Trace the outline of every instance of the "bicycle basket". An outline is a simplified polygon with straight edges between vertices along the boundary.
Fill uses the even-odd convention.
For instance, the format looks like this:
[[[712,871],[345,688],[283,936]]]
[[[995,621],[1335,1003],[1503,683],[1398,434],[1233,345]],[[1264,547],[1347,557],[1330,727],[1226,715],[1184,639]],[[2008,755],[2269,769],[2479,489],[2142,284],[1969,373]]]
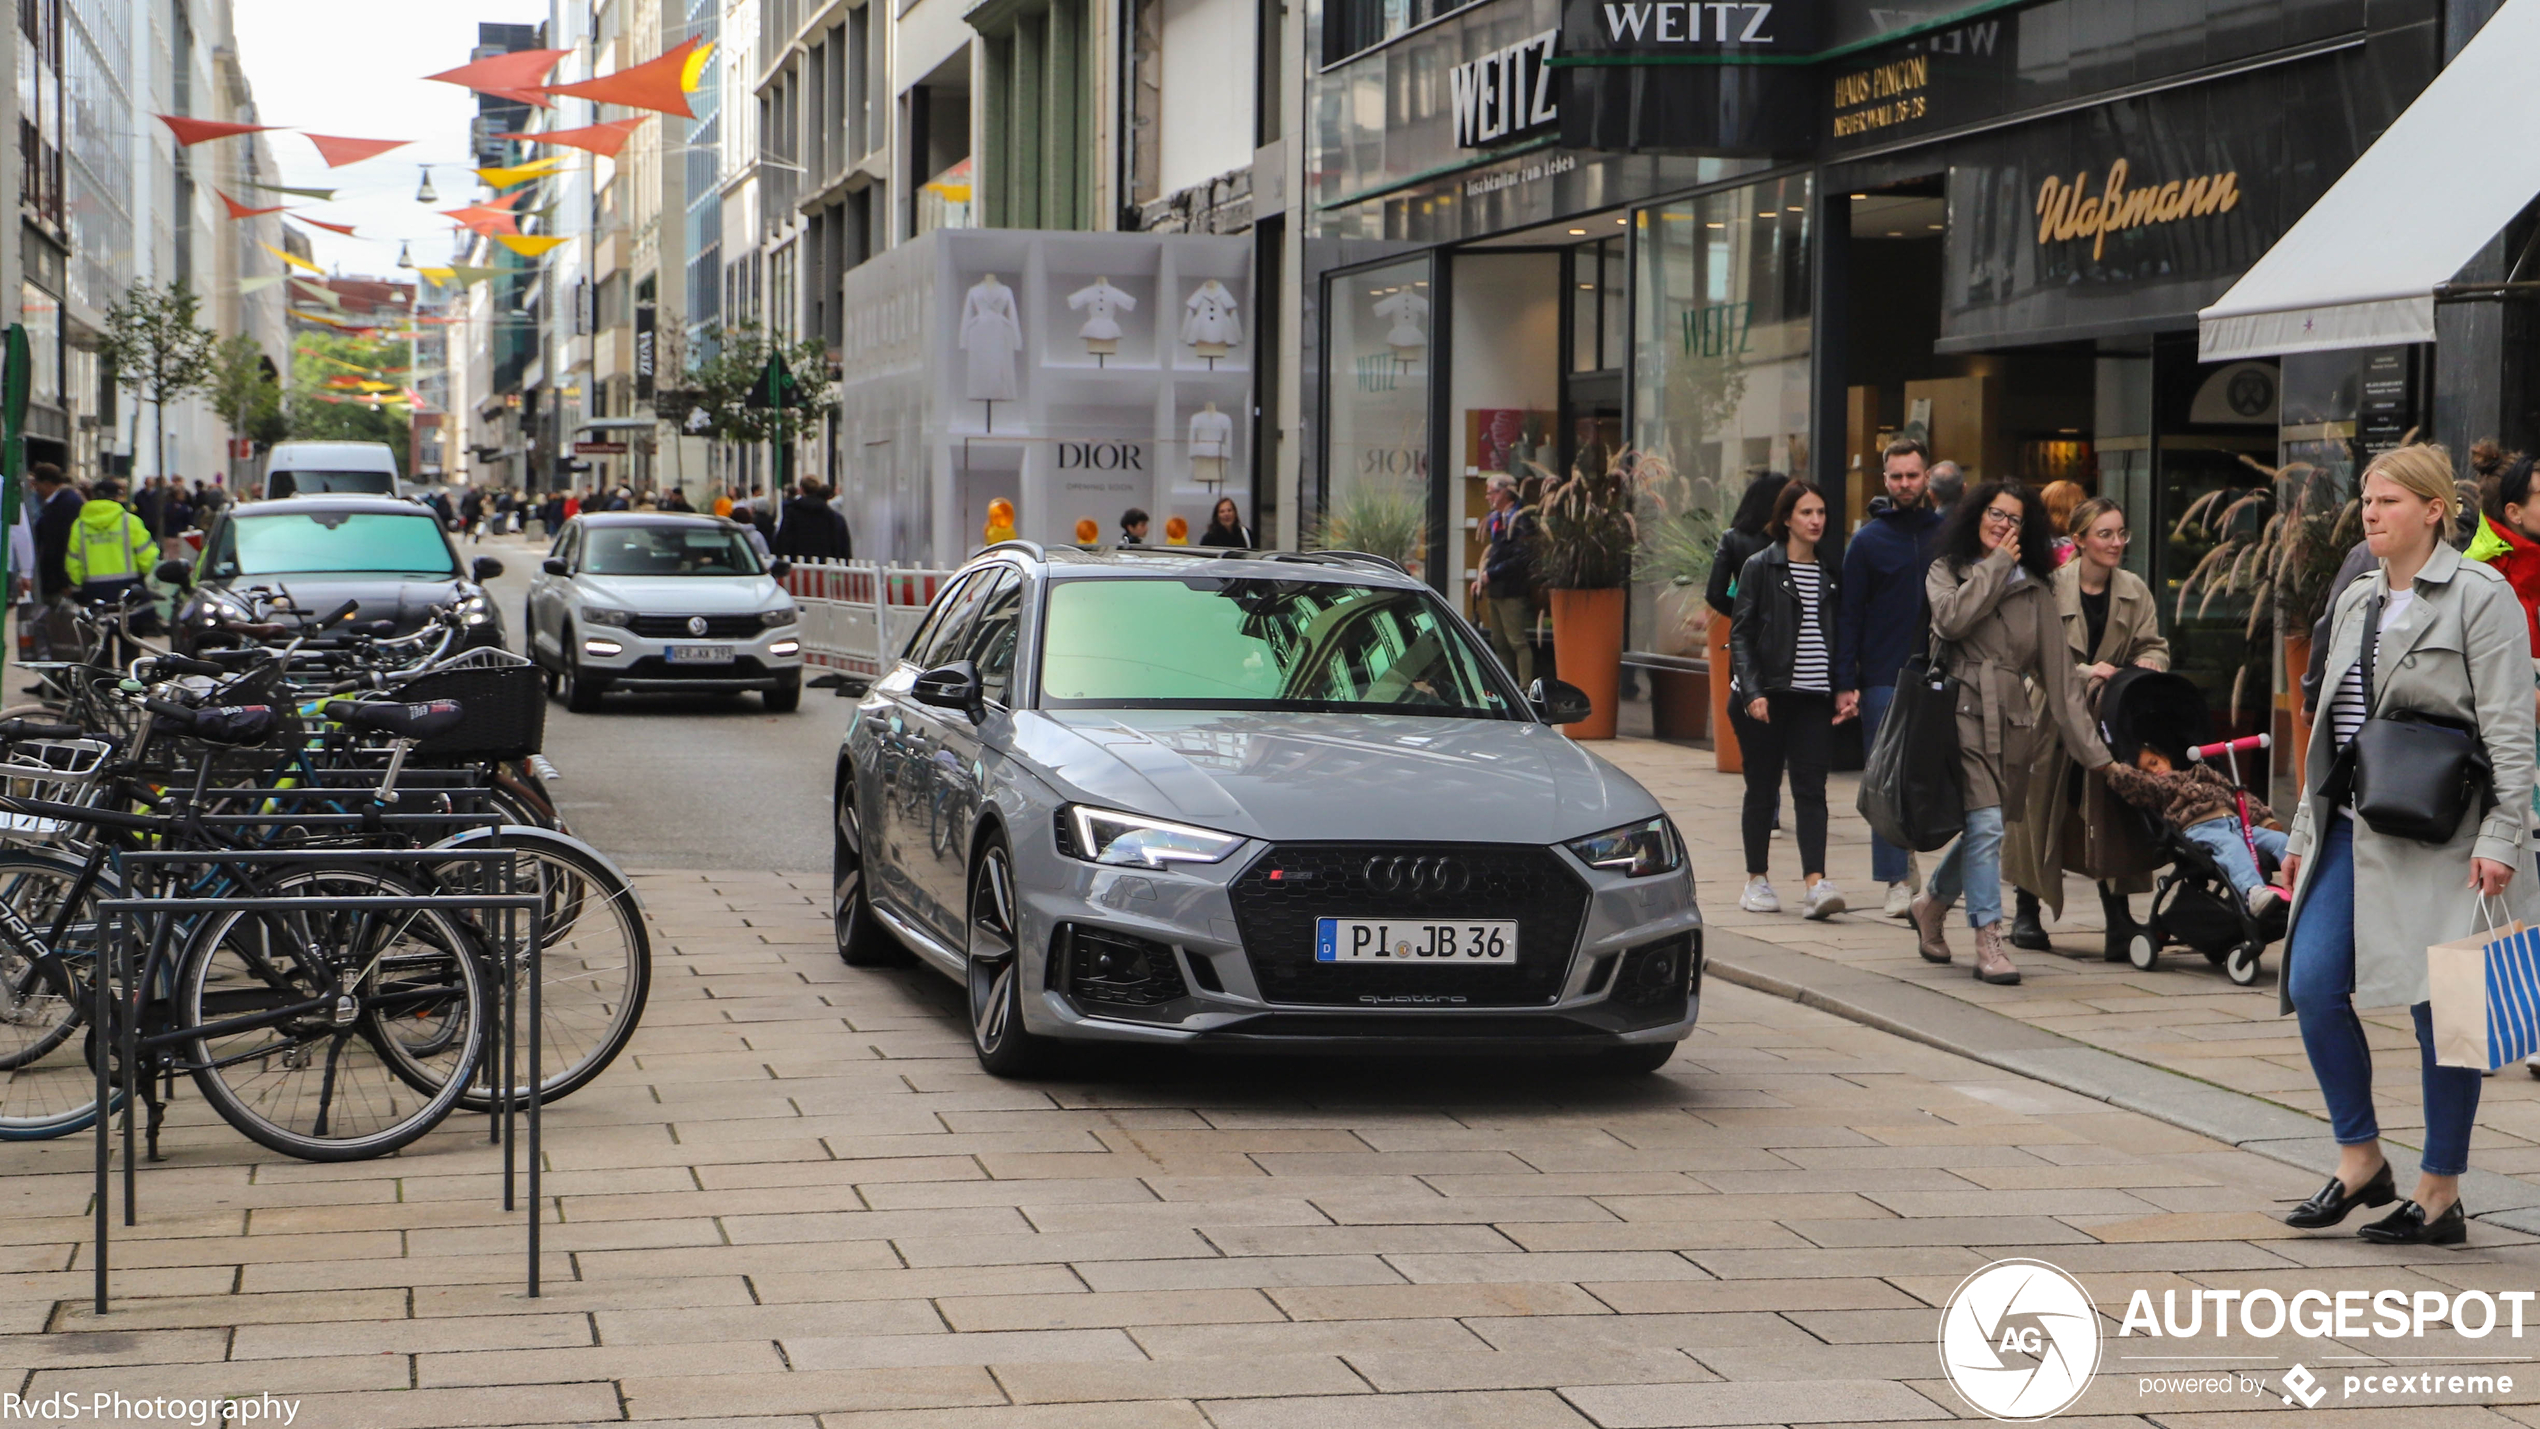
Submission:
[[[6,762],[0,762],[0,796],[60,803],[85,804],[91,801],[91,788],[102,771],[110,746],[101,740],[74,739],[58,741],[25,741],[11,745]],[[15,841],[51,842],[62,837],[69,826],[62,820],[0,809],[0,842]]]
[[[397,699],[413,702],[447,698],[459,701],[465,713],[460,725],[450,733],[417,743],[417,756],[505,761],[524,758],[541,750],[547,700],[542,672],[527,662],[514,665],[443,667],[400,684],[393,693]]]

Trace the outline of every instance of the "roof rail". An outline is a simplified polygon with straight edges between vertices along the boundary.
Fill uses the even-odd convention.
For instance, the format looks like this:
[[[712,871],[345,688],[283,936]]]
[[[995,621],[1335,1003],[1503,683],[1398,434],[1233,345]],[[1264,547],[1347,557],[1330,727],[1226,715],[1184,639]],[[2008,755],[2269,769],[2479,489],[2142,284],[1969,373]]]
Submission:
[[[1399,563],[1387,557],[1365,552],[1342,550],[1318,550],[1289,552],[1257,552],[1249,554],[1258,559],[1332,565],[1362,563],[1371,563],[1407,576],[1409,572]]]
[[[1039,561],[1046,561],[1047,553],[1040,543],[1022,538],[1010,538],[984,547],[971,558],[1006,550],[1015,550],[1026,554]]]

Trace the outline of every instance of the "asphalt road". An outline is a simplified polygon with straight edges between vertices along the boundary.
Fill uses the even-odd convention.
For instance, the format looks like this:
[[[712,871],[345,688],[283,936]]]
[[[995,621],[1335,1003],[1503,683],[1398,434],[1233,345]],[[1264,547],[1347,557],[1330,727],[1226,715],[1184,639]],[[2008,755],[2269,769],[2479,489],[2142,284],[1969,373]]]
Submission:
[[[755,695],[666,697],[610,694],[597,714],[577,715],[549,702],[545,753],[564,777],[551,790],[574,833],[599,846],[631,870],[676,869],[826,871],[829,860],[829,779],[851,702],[827,690],[807,690],[798,713],[770,716]],[[525,597],[545,544],[514,538],[490,538],[474,547],[461,540],[462,556],[492,554],[505,562],[505,574],[491,583],[513,648],[522,650]]]

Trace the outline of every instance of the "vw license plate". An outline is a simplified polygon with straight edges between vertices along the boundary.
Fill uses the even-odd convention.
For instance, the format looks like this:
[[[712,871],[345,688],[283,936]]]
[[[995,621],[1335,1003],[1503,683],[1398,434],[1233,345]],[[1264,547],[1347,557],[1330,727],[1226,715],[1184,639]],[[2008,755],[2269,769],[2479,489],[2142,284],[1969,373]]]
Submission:
[[[1513,965],[1517,953],[1518,925],[1515,920],[1481,920],[1450,922],[1321,918],[1317,920],[1315,959],[1321,963],[1388,962],[1440,966]]]
[[[673,645],[668,648],[667,661],[673,664],[728,664],[734,661],[734,647],[727,645]]]

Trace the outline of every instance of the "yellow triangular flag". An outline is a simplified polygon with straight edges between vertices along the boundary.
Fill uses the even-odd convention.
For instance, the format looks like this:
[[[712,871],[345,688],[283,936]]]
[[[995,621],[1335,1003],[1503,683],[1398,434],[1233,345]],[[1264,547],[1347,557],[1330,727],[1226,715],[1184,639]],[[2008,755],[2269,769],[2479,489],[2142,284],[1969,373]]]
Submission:
[[[520,235],[503,234],[494,236],[495,241],[521,256],[535,258],[568,241],[568,237],[552,235]]]
[[[436,284],[448,284],[456,277],[455,269],[450,267],[417,267],[418,274]]]
[[[323,276],[324,270],[313,262],[270,245],[260,244],[265,250],[288,264]]]
[[[487,184],[499,190],[553,171],[564,164],[562,156],[549,156],[514,166],[477,168],[473,171]]]

